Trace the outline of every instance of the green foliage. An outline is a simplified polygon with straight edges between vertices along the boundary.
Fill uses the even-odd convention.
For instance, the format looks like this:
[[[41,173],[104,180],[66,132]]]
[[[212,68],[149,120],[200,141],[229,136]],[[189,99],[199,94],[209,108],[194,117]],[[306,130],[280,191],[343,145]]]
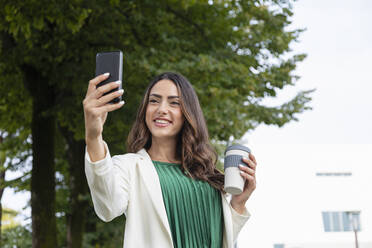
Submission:
[[[119,217],[108,223],[100,221],[95,214],[91,207],[88,216],[89,216],[87,220],[87,225],[95,227],[87,230],[84,236],[83,247],[90,248],[112,248],[121,247],[123,244],[125,219],[123,216]]]
[[[20,224],[15,218],[18,214],[18,212],[12,209],[7,208],[3,208],[2,210],[1,227],[2,230],[7,229],[14,228],[14,227],[19,225]]]
[[[15,248],[32,247],[32,241],[30,228],[32,228],[28,225],[24,226],[18,225],[12,228],[8,228],[2,231],[1,241],[2,247],[3,248]]]
[[[232,0],[208,1],[183,0],[139,1],[102,0],[40,1],[3,0],[0,9],[0,130],[14,136],[16,144],[24,144],[22,151],[29,151],[30,126],[32,113],[32,103],[29,91],[30,86],[25,77],[25,66],[31,67],[40,74],[40,82],[53,87],[56,98],[55,105],[48,111],[40,114],[53,114],[57,117],[58,125],[67,128],[74,133],[76,140],[84,139],[84,120],[82,104],[89,81],[94,76],[95,54],[100,51],[121,49],[124,53],[124,98],[126,105],[121,109],[109,114],[104,133],[105,140],[109,143],[112,154],[125,152],[125,141],[146,86],[155,75],[168,70],[181,72],[189,79],[198,94],[208,125],[211,137],[220,150],[227,141],[238,139],[246,132],[262,124],[282,126],[291,121],[298,119],[297,115],[309,109],[310,91],[299,92],[297,96],[282,105],[268,107],[261,103],[263,99],[274,97],[287,86],[293,86],[298,78],[293,72],[297,64],[305,58],[304,54],[291,54],[290,44],[296,41],[302,30],[287,30],[291,22],[292,8],[290,0],[254,0],[236,1]],[[57,212],[68,212],[68,174],[65,149],[66,144],[60,135],[56,145],[56,168],[60,176],[57,183]],[[116,239],[100,233],[106,231],[106,228],[88,229],[84,242],[91,243],[100,239],[115,243],[122,238],[122,234],[113,234]],[[122,224],[112,225],[122,230]],[[103,248],[105,241],[99,241]]]
[[[29,139],[29,130],[26,128],[20,128],[15,133],[11,134],[4,132],[0,129],[0,171],[5,173],[8,171],[16,171],[24,173],[18,177],[11,180],[6,181],[0,180],[0,188],[13,187],[17,191],[29,190],[29,174],[30,168],[29,164],[30,149],[31,145]]]
[[[89,5],[82,1],[71,1],[68,5],[58,2],[37,2],[25,1],[20,4],[8,1],[2,11],[4,16],[0,26],[1,30],[12,36],[17,44],[13,51],[20,55],[19,59],[12,58],[19,66],[23,63],[30,64],[49,78],[49,84],[55,85],[58,96],[55,111],[62,125],[67,126],[74,131],[77,139],[82,139],[84,135],[83,118],[81,114],[81,102],[84,97],[88,80],[93,77],[95,53],[102,50],[119,49],[123,50],[125,55],[124,70],[124,82],[126,106],[110,116],[105,132],[105,136],[115,150],[122,149],[125,139],[134,117],[136,108],[146,85],[153,76],[163,71],[170,70],[181,72],[190,79],[199,95],[212,137],[218,140],[227,140],[232,136],[238,138],[261,123],[281,126],[292,120],[296,120],[295,115],[309,108],[306,104],[310,99],[307,92],[300,92],[296,98],[280,106],[269,108],[260,104],[261,100],[266,97],[275,97],[278,91],[288,85],[293,85],[296,78],[292,73],[298,62],[304,59],[304,55],[287,56],[290,49],[289,44],[296,40],[301,30],[284,30],[290,23],[291,3],[287,1],[215,1],[212,5],[205,1],[150,1],[144,2],[110,1],[110,4],[91,0]],[[32,13],[25,9],[33,9]]]

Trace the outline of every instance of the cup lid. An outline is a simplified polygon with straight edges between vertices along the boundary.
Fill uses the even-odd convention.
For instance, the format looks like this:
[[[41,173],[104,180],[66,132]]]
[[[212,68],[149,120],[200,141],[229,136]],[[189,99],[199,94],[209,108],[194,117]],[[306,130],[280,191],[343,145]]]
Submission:
[[[244,151],[248,153],[251,153],[251,150],[247,147],[239,144],[236,144],[232,145],[226,148],[225,153],[225,155],[227,151],[234,150],[240,150]]]

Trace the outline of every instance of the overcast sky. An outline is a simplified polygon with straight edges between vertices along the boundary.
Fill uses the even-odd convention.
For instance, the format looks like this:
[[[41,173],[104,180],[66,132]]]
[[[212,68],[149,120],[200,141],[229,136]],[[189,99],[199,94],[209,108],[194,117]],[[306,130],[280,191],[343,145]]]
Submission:
[[[307,58],[299,64],[296,73],[300,78],[295,87],[286,88],[280,93],[278,99],[269,102],[272,104],[286,101],[301,89],[316,89],[313,95],[313,100],[310,104],[314,109],[298,115],[299,122],[291,122],[280,129],[276,127],[262,125],[246,136],[250,143],[314,143],[338,143],[343,144],[347,143],[362,144],[372,143],[372,60],[372,1],[364,0],[349,1],[343,0],[329,0],[325,1],[315,0],[300,0],[294,4],[293,28],[307,28],[300,36],[300,42],[292,46],[295,52],[308,54]]]

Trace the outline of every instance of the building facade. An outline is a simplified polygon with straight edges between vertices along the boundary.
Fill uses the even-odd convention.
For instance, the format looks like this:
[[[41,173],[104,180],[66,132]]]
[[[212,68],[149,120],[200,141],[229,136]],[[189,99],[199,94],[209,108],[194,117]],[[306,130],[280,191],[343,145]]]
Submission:
[[[257,190],[247,204],[252,217],[242,231],[238,240],[238,247],[275,248],[347,248],[356,247],[356,240],[359,248],[372,248],[372,145],[250,145],[258,161],[257,176]]]

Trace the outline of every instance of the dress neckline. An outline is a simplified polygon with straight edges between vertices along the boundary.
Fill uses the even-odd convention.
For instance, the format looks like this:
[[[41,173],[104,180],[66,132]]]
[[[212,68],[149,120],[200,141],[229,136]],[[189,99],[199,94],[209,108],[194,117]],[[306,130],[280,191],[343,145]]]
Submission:
[[[166,162],[154,160],[152,160],[152,162],[160,164],[173,165],[181,165],[181,163],[176,163]]]

